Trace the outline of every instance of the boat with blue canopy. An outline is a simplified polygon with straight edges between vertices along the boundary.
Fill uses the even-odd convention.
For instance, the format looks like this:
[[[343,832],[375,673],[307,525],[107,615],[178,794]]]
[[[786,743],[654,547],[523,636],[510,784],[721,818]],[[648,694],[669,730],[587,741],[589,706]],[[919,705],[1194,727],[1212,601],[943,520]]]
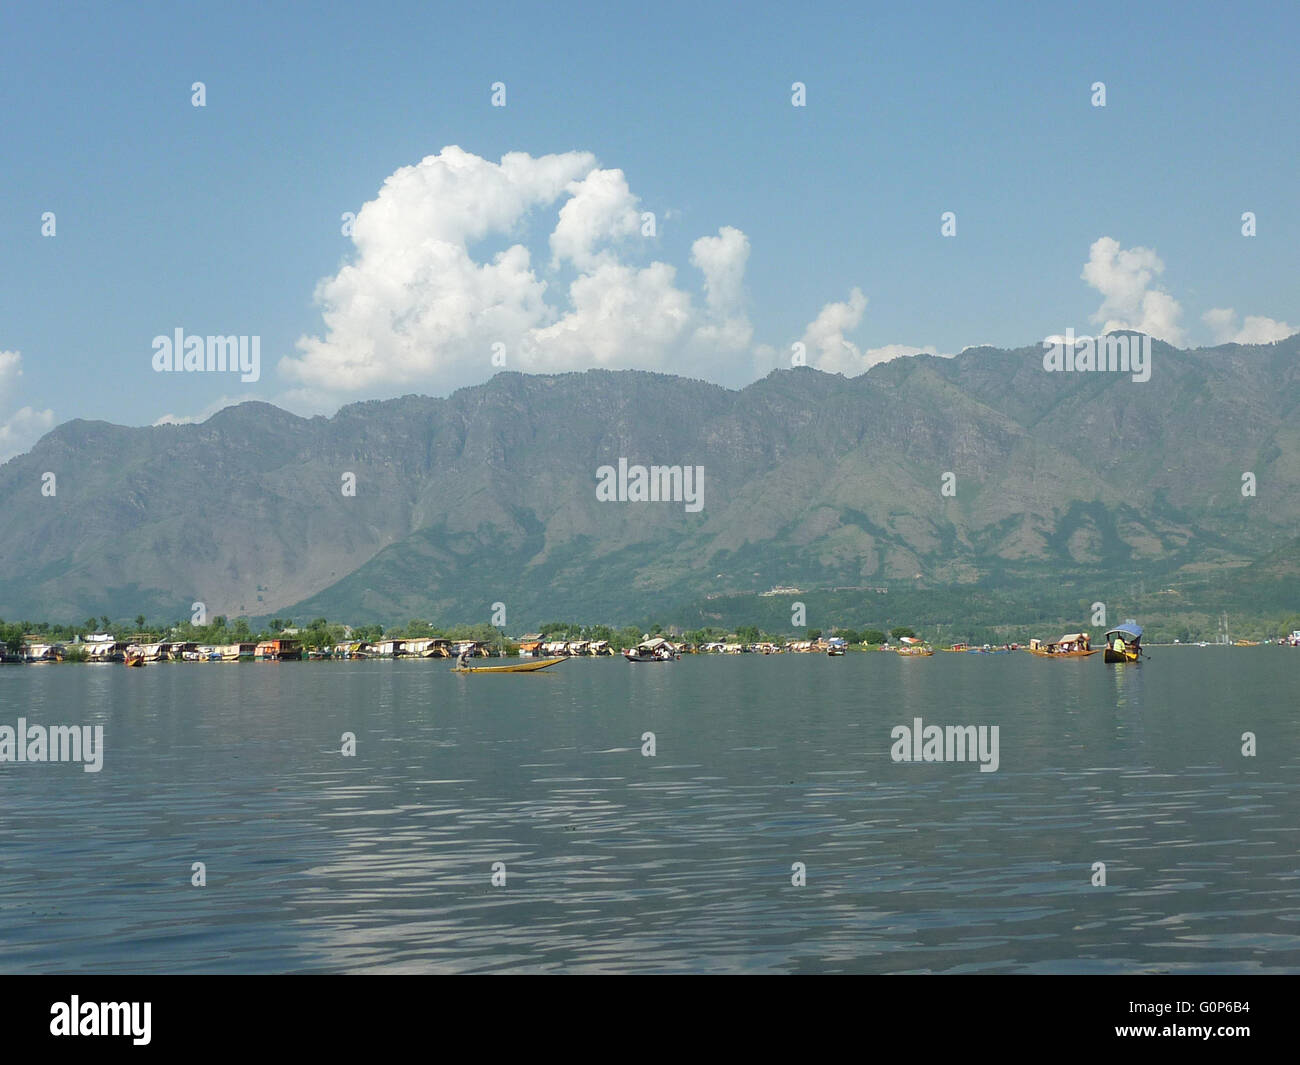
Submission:
[[[1142,653],[1140,642],[1143,630],[1133,619],[1126,619],[1123,623],[1110,630],[1106,634],[1104,661],[1116,663],[1133,663],[1138,662]]]

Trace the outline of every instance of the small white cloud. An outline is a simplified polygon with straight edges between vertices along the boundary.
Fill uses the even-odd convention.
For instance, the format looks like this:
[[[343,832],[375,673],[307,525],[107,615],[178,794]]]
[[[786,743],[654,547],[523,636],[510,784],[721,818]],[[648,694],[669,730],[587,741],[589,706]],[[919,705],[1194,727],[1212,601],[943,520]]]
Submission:
[[[875,348],[867,349],[863,354],[864,365],[868,368],[875,365],[903,357],[922,355],[927,355],[939,357],[953,357],[938,351],[934,346],[918,347],[900,344],[891,344]]]
[[[847,301],[826,303],[812,322],[808,324],[801,339],[806,348],[810,364],[826,372],[855,374],[861,371],[862,351],[844,335],[860,326],[868,300],[858,287],[853,287]]]
[[[0,463],[27,451],[43,436],[53,428],[55,419],[51,409],[40,411],[24,406],[0,425]]]
[[[211,403],[199,413],[194,415],[178,415],[170,413],[164,414],[153,422],[153,426],[198,424],[204,422],[218,412],[229,407],[248,401],[248,396],[224,396]]]
[[[1135,330],[1175,345],[1184,343],[1184,334],[1179,322],[1182,308],[1174,298],[1154,284],[1154,279],[1164,272],[1164,264],[1154,250],[1141,247],[1123,249],[1114,238],[1102,237],[1093,243],[1081,276],[1092,287],[1102,294],[1104,302],[1090,320],[1100,323],[1102,335],[1117,330]]]
[[[17,378],[21,376],[21,354],[17,351],[0,350],[0,400],[4,399],[9,394],[16,384]]]
[[[1266,344],[1284,339],[1300,331],[1286,322],[1260,316],[1247,316],[1239,329],[1234,308],[1214,308],[1202,314],[1202,319],[1209,328],[1216,344]]]
[[[828,303],[806,329],[802,340],[807,349],[810,362],[822,371],[854,376],[865,372],[874,366],[900,358],[924,354],[945,357],[933,346],[920,347],[902,344],[890,344],[861,350],[844,336],[860,325],[868,300],[855,286],[846,302]]]
[[[0,350],[0,463],[27,451],[47,432],[54,426],[54,415],[51,409],[39,410],[26,405],[14,411],[13,406],[18,378],[22,376],[20,351]]]

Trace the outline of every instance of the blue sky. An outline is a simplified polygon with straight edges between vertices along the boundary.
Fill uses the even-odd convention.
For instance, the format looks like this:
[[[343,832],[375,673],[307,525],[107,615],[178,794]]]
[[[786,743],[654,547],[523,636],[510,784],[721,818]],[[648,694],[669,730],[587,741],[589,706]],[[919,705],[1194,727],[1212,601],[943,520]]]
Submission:
[[[395,5],[37,4],[6,7],[0,53],[0,459],[30,445],[43,429],[76,416],[133,424],[206,415],[219,404],[258,397],[310,414],[359,398],[449,390],[495,373],[487,343],[500,333],[511,370],[641,365],[740,385],[780,363],[802,339],[811,364],[848,373],[916,348],[950,355],[971,344],[1026,345],[1063,330],[1143,325],[1192,346],[1275,335],[1300,319],[1296,6],[1279,4],[898,5],[854,12],[847,6],[667,4],[635,11],[592,5]],[[190,334],[259,335],[262,377],[250,385],[224,374],[154,372],[152,339],[180,327]],[[567,191],[557,193],[541,165],[499,188],[498,226],[468,236],[457,227],[477,205],[478,181],[510,153],[555,157]],[[387,178],[455,145],[476,167],[415,171],[366,217],[369,254],[341,233],[340,215],[376,200]],[[430,249],[437,237],[477,268],[516,244],[529,254],[506,278],[465,268],[453,285],[437,273],[457,257]],[[594,231],[654,211],[656,235]],[[574,226],[564,254],[553,235],[567,203]],[[327,303],[317,301],[317,284],[351,264]],[[956,212],[956,237],[940,236],[941,212]],[[1092,82],[1106,83],[1106,107],[1091,106]],[[793,82],[807,85],[807,107],[791,106]],[[1257,215],[1257,236],[1242,237],[1243,211]],[[506,84],[506,107],[491,107],[492,83]],[[56,213],[56,236],[40,234],[45,211]],[[190,103],[195,81],[206,84],[206,107]],[[384,335],[357,361],[381,317]],[[526,211],[508,207],[513,194],[534,198]],[[320,338],[307,359],[299,338]]]

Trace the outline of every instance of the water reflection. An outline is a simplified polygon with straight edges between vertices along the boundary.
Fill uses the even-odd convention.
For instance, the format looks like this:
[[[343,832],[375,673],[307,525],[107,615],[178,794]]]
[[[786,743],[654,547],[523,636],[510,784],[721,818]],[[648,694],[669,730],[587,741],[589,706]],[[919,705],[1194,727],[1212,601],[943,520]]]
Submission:
[[[307,663],[293,665],[19,668],[0,675],[1,721],[26,711],[34,720],[106,721],[105,771],[88,775],[71,766],[0,766],[0,945],[10,971],[1062,971],[1279,971],[1294,966],[1300,939],[1295,913],[1296,755],[1242,760],[1237,736],[1249,726],[1282,752],[1298,750],[1297,673],[1285,650],[1227,659],[1190,650],[1132,667],[983,655],[690,658],[664,665],[569,661],[550,676],[454,677],[437,663]],[[982,775],[975,764],[893,764],[888,730],[911,721],[1000,725],[1001,770]],[[1092,861],[1107,861],[1109,888],[1090,887]],[[192,861],[207,862],[208,888],[190,887]],[[357,757],[339,755],[342,733],[356,733]],[[790,885],[792,862],[806,863],[807,887]],[[656,757],[641,755],[643,732],[656,732]],[[493,863],[505,863],[506,887],[491,885]]]

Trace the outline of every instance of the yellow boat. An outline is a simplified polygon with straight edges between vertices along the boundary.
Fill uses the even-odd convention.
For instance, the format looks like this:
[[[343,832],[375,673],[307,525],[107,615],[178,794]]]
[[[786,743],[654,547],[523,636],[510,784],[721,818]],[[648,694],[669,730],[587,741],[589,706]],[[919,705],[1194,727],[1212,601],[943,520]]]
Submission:
[[[1028,652],[1036,656],[1052,658],[1067,658],[1086,657],[1100,652],[1100,648],[1093,649],[1089,645],[1089,636],[1085,633],[1064,634],[1058,641],[1046,644],[1037,639],[1031,639]]]
[[[1127,619],[1119,626],[1108,631],[1105,635],[1104,662],[1118,664],[1138,662],[1142,653],[1140,642],[1143,630],[1133,619]]]
[[[1259,646],[1259,641],[1240,639],[1234,642],[1234,646]]]
[[[527,660],[512,664],[495,666],[461,667],[453,667],[451,671],[459,673],[517,673],[538,671],[552,666],[565,660],[562,656],[548,659]]]

